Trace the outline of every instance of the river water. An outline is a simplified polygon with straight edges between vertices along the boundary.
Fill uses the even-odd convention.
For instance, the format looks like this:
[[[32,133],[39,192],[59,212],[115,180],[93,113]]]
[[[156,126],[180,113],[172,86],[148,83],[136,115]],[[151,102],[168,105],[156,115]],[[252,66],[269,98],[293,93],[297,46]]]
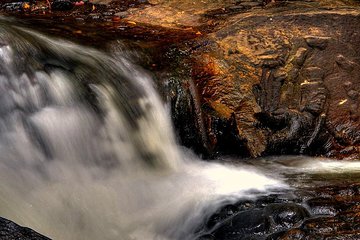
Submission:
[[[241,199],[251,199],[293,188],[306,181],[289,181],[290,177],[283,172],[296,174],[307,172],[358,172],[360,167],[358,162],[341,163],[302,157],[288,157],[239,162],[235,159],[223,159],[221,164],[201,161],[189,151],[179,147],[176,143],[168,111],[158,95],[151,76],[120,53],[111,55],[66,41],[51,38],[16,26],[8,20],[2,19],[0,25],[0,215],[37,231],[53,239],[79,240],[146,239],[182,240],[196,238],[196,228],[225,202],[235,202]]]

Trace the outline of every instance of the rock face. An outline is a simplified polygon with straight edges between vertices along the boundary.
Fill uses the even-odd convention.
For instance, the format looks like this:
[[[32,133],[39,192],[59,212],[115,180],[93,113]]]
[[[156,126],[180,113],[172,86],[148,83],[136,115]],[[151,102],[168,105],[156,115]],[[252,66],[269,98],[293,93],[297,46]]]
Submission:
[[[179,49],[187,54],[175,60],[175,67],[186,66],[187,70],[178,78],[182,85],[187,87],[192,103],[184,114],[196,116],[193,125],[201,134],[201,146],[211,153],[219,151],[234,153],[255,157],[271,154],[307,154],[341,158],[348,157],[359,158],[360,154],[360,67],[360,39],[358,30],[360,26],[360,8],[356,7],[350,9],[327,9],[300,7],[295,4],[262,9],[254,9],[250,12],[238,14],[227,19],[228,24],[217,31],[202,38],[187,42]]]
[[[50,239],[46,237],[41,235],[30,229],[25,227],[22,227],[6,219],[0,217],[0,239],[3,240],[20,240],[18,239],[25,240],[50,240]]]

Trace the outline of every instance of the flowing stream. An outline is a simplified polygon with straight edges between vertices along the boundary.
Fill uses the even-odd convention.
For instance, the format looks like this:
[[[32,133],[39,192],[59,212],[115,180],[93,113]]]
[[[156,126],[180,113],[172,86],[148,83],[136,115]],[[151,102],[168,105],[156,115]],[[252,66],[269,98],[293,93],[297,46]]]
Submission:
[[[264,162],[258,166],[247,164],[238,165],[203,162],[177,146],[168,113],[157,94],[151,76],[119,54],[111,56],[102,52],[61,40],[56,40],[26,29],[19,28],[3,18],[0,23],[0,215],[35,230],[53,239],[78,240],[82,239],[97,240],[150,239],[183,240],[196,238],[196,227],[226,201],[236,201],[242,198],[250,199],[287,188],[279,172],[275,173],[263,166]]]

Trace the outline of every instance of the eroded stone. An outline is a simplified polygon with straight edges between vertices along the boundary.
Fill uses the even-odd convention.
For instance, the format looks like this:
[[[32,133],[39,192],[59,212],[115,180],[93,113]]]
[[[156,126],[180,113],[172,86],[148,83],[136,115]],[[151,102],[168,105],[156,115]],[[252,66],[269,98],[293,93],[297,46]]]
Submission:
[[[305,36],[304,38],[306,42],[309,46],[313,48],[317,48],[321,50],[323,50],[327,47],[328,43],[331,38],[330,37],[326,37],[310,36]]]

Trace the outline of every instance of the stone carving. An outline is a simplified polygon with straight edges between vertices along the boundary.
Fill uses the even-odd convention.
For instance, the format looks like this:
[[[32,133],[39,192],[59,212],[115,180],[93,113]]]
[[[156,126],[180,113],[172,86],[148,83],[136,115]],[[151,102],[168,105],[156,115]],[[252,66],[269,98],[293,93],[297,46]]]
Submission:
[[[263,72],[260,85],[255,87],[255,94],[262,111],[256,115],[262,124],[269,129],[268,147],[268,151],[283,149],[286,152],[290,152],[305,153],[313,143],[317,137],[324,123],[327,109],[326,104],[328,92],[324,84],[325,71],[321,67],[313,66],[303,66],[309,55],[318,50],[323,51],[328,44],[329,38],[312,36],[304,38],[306,43],[310,48],[301,47],[296,50],[294,54],[289,56],[284,63],[279,62],[279,64],[269,67],[268,64],[263,65]]]
[[[210,153],[239,153],[243,156],[255,157],[273,154],[295,154],[300,153],[338,158],[358,158],[360,151],[360,51],[359,25],[358,16],[343,11],[340,15],[330,12],[311,12],[306,11],[294,13],[291,8],[291,14],[277,13],[273,15],[268,15],[258,12],[234,16],[230,25],[220,27],[214,34],[205,36],[180,47],[187,49],[191,46],[189,77],[194,81],[195,88],[198,93],[198,104],[206,131],[203,131],[210,143],[206,147]],[[227,129],[232,129],[231,134],[225,134],[217,118],[229,123]],[[266,11],[270,5],[263,7]],[[286,8],[291,5],[281,5]]]

